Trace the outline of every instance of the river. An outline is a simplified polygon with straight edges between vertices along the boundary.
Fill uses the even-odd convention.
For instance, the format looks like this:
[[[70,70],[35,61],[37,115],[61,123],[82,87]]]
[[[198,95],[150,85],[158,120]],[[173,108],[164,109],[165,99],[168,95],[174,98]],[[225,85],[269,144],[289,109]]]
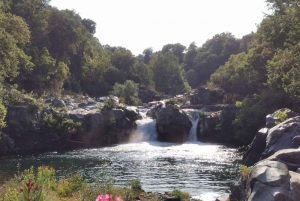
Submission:
[[[114,178],[116,185],[123,186],[133,179],[140,178],[144,190],[154,192],[169,192],[175,189],[178,189],[189,192],[193,197],[201,199],[205,201],[213,201],[217,197],[229,192],[229,185],[236,174],[239,166],[238,162],[240,158],[235,148],[230,147],[220,144],[199,142],[192,136],[189,142],[182,144],[166,143],[156,141],[155,120],[144,117],[144,119],[137,121],[138,127],[136,134],[133,136],[130,143],[116,145],[108,147],[93,149],[84,149],[61,152],[49,152],[41,154],[32,155],[7,157],[0,159],[0,183],[11,177],[17,172],[18,162],[21,166],[21,170],[27,169],[32,165],[36,167],[46,165],[54,167],[58,177],[69,176],[75,173],[80,173],[87,181],[91,182],[103,172],[108,176]],[[190,135],[195,135],[192,130]]]

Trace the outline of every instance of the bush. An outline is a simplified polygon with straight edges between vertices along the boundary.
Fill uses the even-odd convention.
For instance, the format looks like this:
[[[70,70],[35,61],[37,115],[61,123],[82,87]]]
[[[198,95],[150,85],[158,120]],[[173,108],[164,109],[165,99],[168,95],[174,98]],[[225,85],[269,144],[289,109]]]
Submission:
[[[286,111],[278,111],[275,116],[278,118],[279,118],[280,121],[278,122],[274,122],[277,124],[278,124],[288,119],[288,115],[287,115]]]
[[[172,196],[180,197],[181,199],[186,201],[189,200],[190,196],[188,192],[184,192],[180,190],[174,189],[176,190],[174,190],[169,194]]]
[[[74,193],[83,189],[86,185],[86,183],[79,174],[76,174],[71,177],[63,180],[58,184],[58,186],[57,191],[60,196],[65,197],[71,197]]]
[[[115,109],[113,108],[117,108],[118,105],[114,100],[110,99],[108,101],[107,99],[104,103],[104,105],[101,109],[101,111],[105,111]]]
[[[235,112],[231,111],[230,108],[226,107],[222,110],[220,117],[219,116],[220,122],[221,123],[216,126],[217,134],[217,138],[223,142],[230,142],[234,141],[234,128],[232,124],[236,116]]]
[[[176,98],[169,98],[171,99],[167,99],[169,100],[164,103],[167,105],[173,105],[180,104],[177,100]]]
[[[40,135],[41,135],[45,138],[47,138],[51,145],[56,147],[59,146],[64,146],[70,139],[72,135],[82,130],[82,122],[76,122],[76,123],[71,119],[66,118],[64,113],[58,113],[52,110],[47,113],[48,112],[44,112],[44,115],[41,121],[40,130]]]
[[[126,80],[124,84],[123,85],[118,83],[116,83],[113,87],[113,91],[110,92],[110,94],[120,97],[121,99],[125,101],[126,104],[131,105],[139,105],[142,103],[141,101],[138,97],[139,93],[138,84],[134,82],[131,80]]]
[[[247,179],[247,178],[250,173],[252,169],[252,166],[241,165],[240,170],[240,171],[242,175],[243,179]]]
[[[142,186],[140,180],[141,179],[135,179],[130,182],[131,190],[133,190],[133,191],[138,193],[143,191]]]
[[[240,107],[240,111],[237,113],[236,117],[233,122],[234,130],[235,131],[234,140],[240,144],[246,145],[251,143],[255,135],[259,129],[259,128],[263,126],[265,122],[266,110],[261,103],[256,100],[245,98],[242,102]]]

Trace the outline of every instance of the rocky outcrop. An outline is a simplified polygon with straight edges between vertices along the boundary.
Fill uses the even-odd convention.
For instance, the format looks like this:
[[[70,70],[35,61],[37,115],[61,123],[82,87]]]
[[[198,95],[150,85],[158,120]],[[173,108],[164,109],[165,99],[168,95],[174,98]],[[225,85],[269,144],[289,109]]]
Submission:
[[[287,118],[292,118],[300,115],[300,114],[297,113],[287,108],[284,108],[277,110],[272,114],[268,114],[266,117],[266,126],[267,128],[271,128],[275,126],[276,124],[276,122],[280,122],[279,118],[277,116],[278,113],[281,112],[285,112],[287,116]]]
[[[203,87],[198,87],[196,93],[191,93],[190,96],[190,102],[192,105],[196,105],[200,104],[207,105],[219,102],[220,101],[222,101],[215,91],[212,91]]]
[[[169,105],[165,106],[162,104],[154,108],[153,110],[155,114],[156,119],[158,136],[158,140],[162,141],[173,142],[179,142],[179,143],[187,141],[192,124],[189,119],[186,113],[182,110],[176,105]]]
[[[107,111],[100,112],[97,110],[88,111],[80,109],[78,110],[69,111],[69,117],[75,121],[79,121],[83,122],[85,126],[85,130],[80,134],[76,136],[76,140],[83,142],[85,146],[92,147],[104,145],[108,145],[114,143],[127,142],[131,134],[136,128],[136,124],[127,117],[124,110],[119,109],[115,109]]]
[[[252,142],[249,148],[245,154],[243,156],[243,164],[247,165],[248,166],[252,166],[257,162],[258,162],[261,157],[262,154],[265,150],[266,144],[266,140],[268,133],[268,128],[264,128],[260,130],[259,130]]]
[[[269,201],[295,201],[300,200],[300,174],[295,172],[296,169],[300,167],[299,156],[300,150],[292,149],[278,151],[272,156],[266,159],[261,161],[254,166],[251,171],[248,177],[244,179],[239,178],[231,188],[234,196],[237,200],[244,201],[262,201],[260,200]]]
[[[267,157],[272,155],[273,154],[277,151],[294,147],[296,145],[298,140],[300,136],[300,116],[296,116],[298,117],[291,118],[275,126],[269,130],[268,135],[266,139],[266,146],[265,150],[262,155],[262,159],[267,158]]]
[[[88,97],[83,97],[75,99],[67,96],[61,99],[55,98],[48,98],[45,102],[51,104],[40,111],[36,111],[36,107],[31,107],[29,103],[24,103],[14,106],[8,106],[7,114],[5,119],[7,126],[4,131],[7,135],[2,139],[0,139],[0,156],[12,151],[17,150],[21,152],[33,150],[46,150],[60,148],[71,148],[94,147],[129,141],[128,140],[131,134],[137,127],[135,121],[142,118],[137,107],[123,107],[119,109],[114,109],[106,111],[99,110],[103,105],[102,99],[92,99]],[[76,128],[68,134],[65,134],[69,131],[59,130],[61,126],[68,126],[69,121],[65,119],[71,119],[75,122],[82,122],[82,129]],[[65,108],[69,109],[64,116],[59,115]],[[53,133],[48,135],[49,131]],[[63,107],[62,110],[57,108]],[[50,127],[45,126],[50,124]],[[51,128],[54,124],[56,126]]]
[[[296,201],[300,200],[300,152],[299,145],[300,133],[299,129],[300,123],[300,116],[293,117],[295,113],[287,109],[280,110],[281,111],[286,111],[288,117],[292,117],[285,121],[271,128],[266,128],[262,129],[258,132],[249,149],[245,154],[243,158],[243,163],[249,166],[253,165],[253,168],[247,178],[243,178],[240,174],[236,179],[231,186],[231,194],[236,200],[243,201]],[[266,117],[266,126],[271,126],[270,119],[277,116],[273,114]],[[274,125],[277,120],[274,120]]]
[[[139,112],[138,108],[133,106],[128,106],[124,108],[123,109],[125,113],[125,115],[129,120],[134,121],[142,119],[142,117]]]
[[[154,88],[147,86],[149,87],[140,87],[139,90],[139,97],[142,101],[143,103],[150,102],[154,100],[160,100],[160,94],[153,89]]]

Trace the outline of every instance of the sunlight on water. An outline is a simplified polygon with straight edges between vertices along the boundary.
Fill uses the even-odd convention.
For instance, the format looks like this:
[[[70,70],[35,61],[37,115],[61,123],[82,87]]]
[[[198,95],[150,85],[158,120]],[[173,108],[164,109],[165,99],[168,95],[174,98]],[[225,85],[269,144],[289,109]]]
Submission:
[[[115,179],[115,184],[120,186],[125,185],[133,179],[140,178],[144,190],[163,193],[178,189],[189,192],[191,195],[206,201],[213,201],[219,196],[229,192],[229,186],[238,169],[238,162],[240,158],[235,149],[212,143],[203,143],[196,141],[181,144],[167,143],[155,141],[157,135],[155,129],[155,121],[145,118],[138,121],[138,131],[132,139],[132,143],[122,144],[108,147],[93,149],[84,149],[71,151],[57,152],[50,152],[42,154],[19,157],[9,157],[0,159],[0,183],[11,177],[17,172],[17,165],[20,161],[22,169],[27,169],[33,165],[36,167],[43,165],[48,165],[54,167],[57,173],[58,177],[69,176],[77,172],[83,175],[87,181],[93,182],[96,177],[103,172]]]

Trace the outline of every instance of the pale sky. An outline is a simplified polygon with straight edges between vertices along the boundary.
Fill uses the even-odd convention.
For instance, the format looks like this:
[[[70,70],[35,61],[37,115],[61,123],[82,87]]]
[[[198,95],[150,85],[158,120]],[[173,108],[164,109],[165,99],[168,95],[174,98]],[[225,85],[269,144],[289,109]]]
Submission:
[[[143,0],[51,0],[50,4],[59,9],[64,9],[75,10],[83,18],[91,19],[97,23],[96,36],[102,45],[121,46],[130,50],[135,55],[142,54],[143,50],[151,46],[154,51],[159,51],[166,44],[180,43],[187,47],[194,41],[199,48],[206,40],[211,38],[216,34],[224,32],[230,32],[239,39],[243,36],[252,32],[256,32],[257,26],[263,19],[264,13],[268,12],[264,0],[153,0],[149,1]]]

